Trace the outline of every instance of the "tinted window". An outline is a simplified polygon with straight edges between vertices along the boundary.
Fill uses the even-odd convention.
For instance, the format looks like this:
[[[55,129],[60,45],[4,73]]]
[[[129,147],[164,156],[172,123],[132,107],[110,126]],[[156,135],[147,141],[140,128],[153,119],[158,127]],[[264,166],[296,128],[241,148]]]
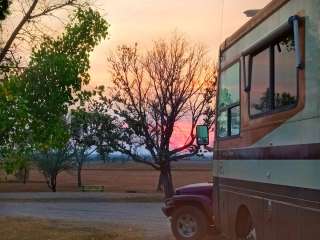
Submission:
[[[297,73],[295,65],[295,54],[293,41],[291,36],[281,40],[278,44],[275,45],[275,97],[275,108],[279,108],[291,105],[296,103],[297,99]]]
[[[281,109],[285,107],[294,105],[297,101],[298,82],[297,81],[297,70],[295,60],[295,51],[292,33],[288,33],[271,44],[264,50],[256,54],[251,57],[251,70],[250,109],[250,115],[256,115]]]
[[[236,63],[221,73],[220,78],[219,104],[218,129],[218,136],[222,138],[225,137],[239,135],[240,133],[240,92],[239,94],[240,86],[240,63]]]
[[[231,108],[230,112],[231,122],[230,120],[231,127],[230,125],[231,132],[231,136],[235,136],[240,134],[240,106],[235,106],[237,107]]]
[[[251,115],[259,114],[268,111],[270,106],[269,96],[270,94],[270,52],[269,47],[263,51],[252,57],[252,66],[251,81],[250,104],[250,111]]]
[[[225,107],[231,104],[233,104],[239,102],[239,63],[237,63],[232,66],[226,70],[221,73],[220,80],[220,85],[219,102],[219,106],[220,108]]]
[[[218,119],[218,133],[219,137],[224,137],[228,136],[228,116],[227,111],[223,111],[221,112],[220,113]]]

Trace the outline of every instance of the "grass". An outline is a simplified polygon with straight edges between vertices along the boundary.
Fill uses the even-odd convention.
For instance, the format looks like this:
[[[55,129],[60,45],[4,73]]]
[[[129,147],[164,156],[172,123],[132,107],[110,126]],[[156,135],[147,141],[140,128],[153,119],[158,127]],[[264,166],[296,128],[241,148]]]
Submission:
[[[144,240],[143,236],[141,232],[130,227],[111,225],[87,223],[84,223],[65,221],[47,220],[27,218],[18,218],[0,217],[0,232],[1,240],[52,240]]]

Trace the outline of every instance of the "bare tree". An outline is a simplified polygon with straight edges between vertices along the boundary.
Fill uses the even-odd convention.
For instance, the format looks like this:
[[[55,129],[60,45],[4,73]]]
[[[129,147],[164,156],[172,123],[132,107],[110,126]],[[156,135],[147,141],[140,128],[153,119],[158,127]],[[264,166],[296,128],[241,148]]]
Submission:
[[[118,147],[122,152],[129,155],[134,161],[146,164],[160,171],[160,179],[165,191],[166,197],[170,197],[174,190],[171,172],[171,162],[191,156],[197,153],[199,147],[195,145],[195,126],[205,119],[205,115],[213,112],[210,106],[215,95],[216,73],[215,67],[208,65],[205,49],[199,45],[192,45],[182,36],[175,34],[170,40],[159,40],[154,42],[153,48],[143,55],[139,55],[137,43],[134,47],[124,46],[119,47],[117,52],[107,59],[111,67],[113,84],[112,92],[115,111],[123,122],[121,127],[122,137]],[[173,149],[171,142],[174,131],[181,121],[189,121],[189,135],[185,144]],[[138,149],[142,147],[146,148],[152,156],[152,160],[142,158]],[[211,126],[213,121],[206,121]]]
[[[72,9],[72,8],[84,6],[88,1],[80,0],[56,0],[52,1],[42,0],[15,0],[10,8],[17,8],[10,14],[16,17],[21,16],[21,19],[14,26],[6,39],[3,39],[4,41],[3,45],[0,50],[0,62],[2,66],[9,59],[10,65],[6,64],[0,68],[1,70],[14,67],[18,67],[18,61],[16,61],[17,57],[11,55],[16,52],[17,42],[27,42],[34,43],[36,36],[40,38],[47,33],[48,35],[48,24],[44,24],[43,18],[48,17],[52,18],[59,19],[57,12],[64,9]],[[12,67],[12,63],[17,64]],[[5,25],[5,22],[2,24]]]

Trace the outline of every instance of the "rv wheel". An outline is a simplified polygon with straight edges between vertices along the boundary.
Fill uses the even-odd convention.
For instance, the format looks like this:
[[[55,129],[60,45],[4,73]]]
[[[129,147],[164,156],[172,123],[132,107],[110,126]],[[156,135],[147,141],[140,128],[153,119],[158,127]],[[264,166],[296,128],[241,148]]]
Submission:
[[[236,231],[237,239],[240,240],[257,240],[256,234],[256,230],[250,213],[247,207],[243,205],[238,210],[236,225]]]
[[[192,206],[184,206],[179,208],[173,213],[171,223],[172,232],[177,240],[203,240],[207,234],[208,226],[208,222],[207,218],[203,212],[203,211],[196,207]]]

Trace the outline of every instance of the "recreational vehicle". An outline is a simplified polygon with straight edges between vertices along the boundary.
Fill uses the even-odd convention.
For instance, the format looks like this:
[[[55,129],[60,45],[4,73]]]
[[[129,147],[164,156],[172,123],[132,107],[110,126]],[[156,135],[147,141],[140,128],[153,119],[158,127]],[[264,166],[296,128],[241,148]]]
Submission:
[[[320,0],[274,0],[261,10],[243,26],[223,42],[220,48],[219,66],[220,70],[217,107],[218,111],[214,149],[213,174],[213,210],[215,225],[228,239],[287,240],[313,240],[320,239],[320,41]]]
[[[189,185],[176,190],[176,194],[166,201],[163,211],[171,219],[173,233],[178,240],[202,240],[209,230],[212,226],[228,240],[320,240],[320,0],[273,0],[237,31],[223,42],[220,48],[216,131],[215,135],[213,169],[213,184]],[[206,146],[208,133],[206,126],[197,126],[197,143]]]

